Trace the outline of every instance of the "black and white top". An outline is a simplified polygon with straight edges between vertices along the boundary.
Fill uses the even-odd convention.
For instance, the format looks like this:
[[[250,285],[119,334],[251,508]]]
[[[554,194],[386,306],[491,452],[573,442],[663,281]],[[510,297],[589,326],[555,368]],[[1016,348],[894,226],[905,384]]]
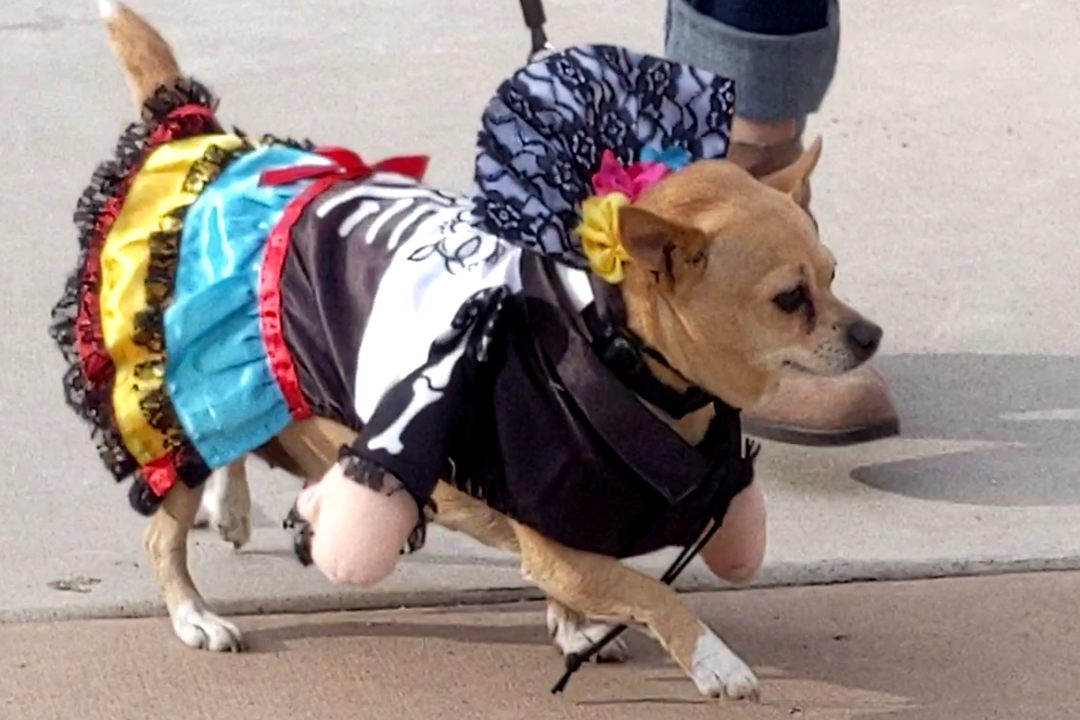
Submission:
[[[352,465],[352,477],[380,488],[386,471],[399,478],[422,506],[428,501],[438,480],[447,481],[514,518],[571,547],[622,557],[692,542],[704,518],[718,511],[750,481],[749,465],[742,462],[737,414],[723,418],[701,449],[687,445],[601,362],[573,321],[572,311],[586,311],[593,300],[587,272],[559,265],[488,235],[466,221],[470,203],[395,177],[380,176],[364,181],[340,184],[311,205],[296,226],[282,278],[284,334],[295,361],[302,391],[316,412],[353,426],[361,433],[347,453],[361,461]],[[557,284],[566,290],[574,307],[568,309],[558,300]]]
[[[725,154],[733,99],[731,82],[699,70],[605,46],[574,48],[529,66],[504,83],[484,117],[473,199],[427,189],[406,177],[384,174],[335,185],[309,205],[294,227],[281,281],[284,336],[295,361],[302,392],[315,412],[354,427],[360,435],[348,452],[352,477],[379,487],[384,473],[394,474],[423,506],[443,479],[547,536],[574,548],[622,557],[693,542],[705,519],[722,516],[730,499],[750,482],[753,467],[743,453],[737,410],[718,404],[719,415],[702,447],[690,447],[658,417],[599,359],[573,318],[594,305],[590,277],[572,228],[604,148],[629,164],[645,149],[683,148],[695,159]]]

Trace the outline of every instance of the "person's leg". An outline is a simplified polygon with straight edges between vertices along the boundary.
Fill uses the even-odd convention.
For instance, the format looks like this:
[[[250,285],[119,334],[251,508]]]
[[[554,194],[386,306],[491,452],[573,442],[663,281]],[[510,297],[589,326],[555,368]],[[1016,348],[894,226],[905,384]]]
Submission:
[[[759,177],[791,164],[802,151],[801,135],[808,115],[818,110],[835,75],[841,22],[837,0],[669,0],[666,22],[666,53],[669,59],[709,70],[735,80],[736,108],[729,158]],[[746,412],[746,430],[752,434],[798,444],[847,444],[898,433],[897,414],[881,376],[871,367],[864,366],[846,375],[829,378],[793,375],[785,377],[776,396],[763,405]]]
[[[736,81],[736,119],[732,128],[733,154],[744,154],[755,149],[758,155],[770,155],[751,163],[757,174],[765,174],[798,156],[794,146],[808,115],[818,110],[834,76],[839,44],[839,12],[836,0],[669,0],[666,28],[666,53],[670,59],[705,68]]]

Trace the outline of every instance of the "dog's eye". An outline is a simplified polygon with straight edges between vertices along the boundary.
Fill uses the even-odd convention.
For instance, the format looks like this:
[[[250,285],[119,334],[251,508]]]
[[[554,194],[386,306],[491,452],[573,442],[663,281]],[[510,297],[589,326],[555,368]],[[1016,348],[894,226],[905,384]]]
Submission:
[[[800,285],[794,289],[780,294],[774,297],[773,301],[780,310],[787,314],[793,314],[802,308],[807,302],[806,292],[804,287]]]

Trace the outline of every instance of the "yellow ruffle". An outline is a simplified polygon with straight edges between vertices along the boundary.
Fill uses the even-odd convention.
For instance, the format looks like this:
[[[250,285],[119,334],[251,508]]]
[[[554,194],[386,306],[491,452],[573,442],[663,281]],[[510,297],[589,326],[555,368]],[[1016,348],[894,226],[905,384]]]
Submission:
[[[601,197],[591,196],[582,203],[581,213],[582,219],[577,229],[577,233],[581,239],[584,253],[594,273],[610,284],[617,284],[624,279],[623,265],[630,258],[620,240],[618,217],[619,208],[629,204],[629,200],[623,193],[610,193]]]
[[[223,134],[195,137],[171,142],[154,151],[134,177],[124,200],[122,209],[106,238],[101,253],[100,313],[104,343],[116,369],[112,396],[115,421],[126,448],[140,465],[146,464],[165,455],[172,448],[168,434],[152,426],[143,408],[143,400],[161,389],[164,379],[164,342],[147,342],[146,338],[137,338],[137,317],[161,298],[148,298],[146,282],[152,258],[152,236],[159,233],[179,233],[181,221],[175,212],[193,203],[204,185],[197,165],[216,150],[227,151],[240,147],[244,141],[237,135]]]

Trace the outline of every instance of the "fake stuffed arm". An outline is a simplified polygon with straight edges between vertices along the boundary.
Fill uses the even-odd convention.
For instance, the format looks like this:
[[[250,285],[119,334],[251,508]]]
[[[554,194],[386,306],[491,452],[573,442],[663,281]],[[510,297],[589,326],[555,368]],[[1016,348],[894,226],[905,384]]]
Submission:
[[[388,577],[394,569],[401,551],[420,522],[420,510],[412,495],[391,476],[387,475],[385,486],[380,490],[359,482],[346,475],[347,460],[336,462],[321,480],[305,489],[298,500],[297,509],[302,518],[309,523],[312,534],[310,549],[312,562],[334,584],[370,586]]]

